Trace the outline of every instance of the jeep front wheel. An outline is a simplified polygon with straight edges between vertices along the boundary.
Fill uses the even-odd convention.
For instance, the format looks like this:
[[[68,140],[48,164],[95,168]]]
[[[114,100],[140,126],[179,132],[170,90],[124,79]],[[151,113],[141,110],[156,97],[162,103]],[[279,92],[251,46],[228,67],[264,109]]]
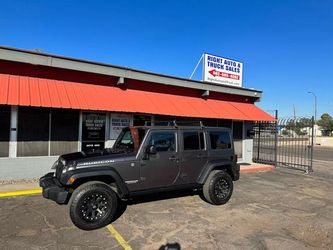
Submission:
[[[74,190],[70,202],[70,217],[73,223],[79,228],[85,230],[92,230],[100,228],[110,224],[112,220],[115,216],[117,210],[118,200],[116,193],[106,183],[93,181],[95,182],[88,182],[83,184]]]
[[[224,204],[228,202],[232,194],[233,190],[233,182],[231,177],[227,172],[218,170],[213,170],[209,175],[203,187],[203,194],[206,201],[214,205],[220,205]]]

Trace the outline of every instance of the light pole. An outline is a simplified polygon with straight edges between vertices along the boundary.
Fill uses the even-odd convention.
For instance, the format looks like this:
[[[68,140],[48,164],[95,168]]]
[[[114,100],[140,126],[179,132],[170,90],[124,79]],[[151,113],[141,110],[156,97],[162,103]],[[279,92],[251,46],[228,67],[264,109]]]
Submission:
[[[315,110],[314,118],[316,124],[317,116],[317,97],[314,92],[308,91],[308,93],[313,95],[314,96],[315,104],[315,109],[314,112]]]
[[[314,109],[315,107],[314,112],[315,110],[314,119],[314,125],[316,125],[317,117],[317,97],[315,93],[311,91],[308,91],[308,93],[313,95],[314,97],[315,105]],[[316,144],[316,130],[314,127],[315,142]]]

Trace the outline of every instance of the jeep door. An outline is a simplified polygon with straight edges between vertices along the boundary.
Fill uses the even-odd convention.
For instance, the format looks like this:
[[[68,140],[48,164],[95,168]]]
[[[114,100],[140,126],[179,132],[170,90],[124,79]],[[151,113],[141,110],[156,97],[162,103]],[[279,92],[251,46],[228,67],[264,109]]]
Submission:
[[[195,183],[204,166],[206,165],[207,161],[207,153],[205,141],[205,135],[204,131],[192,130],[185,130],[180,132],[181,136],[180,150],[181,154],[181,160],[180,158],[181,165],[179,182],[186,183]]]
[[[175,183],[179,175],[179,155],[177,141],[177,131],[173,130],[151,130],[148,135],[142,148],[141,160],[140,173],[141,187],[146,188],[151,188],[164,187],[169,186]],[[156,152],[152,154],[145,153],[147,149],[152,146]]]

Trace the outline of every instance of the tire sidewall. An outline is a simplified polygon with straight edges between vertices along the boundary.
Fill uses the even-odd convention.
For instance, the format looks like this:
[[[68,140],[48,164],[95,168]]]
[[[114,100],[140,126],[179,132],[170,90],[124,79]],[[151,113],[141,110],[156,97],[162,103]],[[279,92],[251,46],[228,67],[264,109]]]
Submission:
[[[213,204],[216,205],[221,205],[227,203],[231,197],[233,190],[233,183],[232,179],[229,174],[224,171],[219,171],[212,177],[209,183],[209,191],[208,189],[210,199]],[[228,195],[222,199],[218,198],[215,194],[214,189],[216,184],[220,179],[224,179],[228,184],[229,188],[228,193]]]
[[[73,193],[70,203],[70,216],[73,223],[79,228],[85,230],[92,230],[100,228],[110,224],[116,213],[118,204],[118,198],[115,192],[106,184],[102,182],[88,182],[77,188]],[[85,197],[92,195],[93,194],[103,194],[106,198],[109,205],[105,215],[100,220],[89,222],[83,218],[80,209]]]

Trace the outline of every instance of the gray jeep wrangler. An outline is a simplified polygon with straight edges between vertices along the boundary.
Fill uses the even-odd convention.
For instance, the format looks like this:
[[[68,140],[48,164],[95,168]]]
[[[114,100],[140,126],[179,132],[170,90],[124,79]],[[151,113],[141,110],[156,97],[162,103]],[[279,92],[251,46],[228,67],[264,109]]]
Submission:
[[[233,181],[239,180],[239,167],[234,150],[231,132],[228,128],[210,128],[201,126],[195,127],[180,127],[175,124],[174,126],[145,126],[124,128],[112,148],[108,148],[98,152],[79,152],[61,155],[52,168],[56,170],[47,174],[40,179],[40,185],[43,189],[43,197],[50,199],[60,204],[69,204],[70,219],[79,229],[92,230],[106,226],[116,219],[117,211],[122,204],[136,196],[175,190],[199,190],[207,202],[216,205],[225,204],[230,198],[233,191]]]

